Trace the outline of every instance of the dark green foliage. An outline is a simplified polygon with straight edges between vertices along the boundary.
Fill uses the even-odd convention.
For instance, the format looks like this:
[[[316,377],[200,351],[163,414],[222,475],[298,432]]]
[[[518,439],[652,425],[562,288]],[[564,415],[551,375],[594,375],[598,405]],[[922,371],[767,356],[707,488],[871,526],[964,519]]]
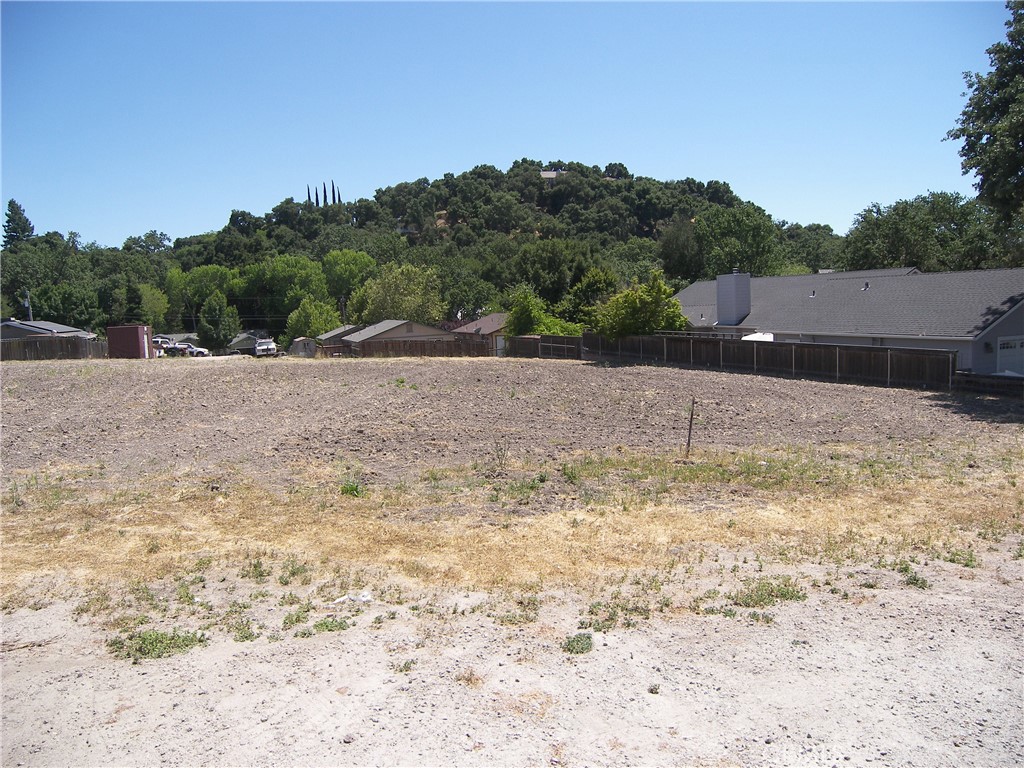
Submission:
[[[440,279],[433,269],[418,267],[414,265],[389,263],[382,266],[376,277],[368,279],[353,295],[349,306],[350,314],[364,324],[372,324],[388,319],[408,320],[432,326],[443,319],[444,307],[440,291]]]
[[[287,346],[295,339],[303,336],[312,338],[341,326],[340,316],[331,304],[306,296],[295,310],[289,314],[284,334],[281,338],[281,344]]]
[[[595,166],[559,160],[547,164],[523,157],[505,172],[487,164],[433,180],[422,178],[377,190],[371,199],[344,202],[335,182],[307,186],[307,201],[286,198],[263,216],[233,209],[222,230],[174,240],[155,230],[127,238],[120,249],[80,243],[76,233],[36,235],[19,204],[9,200],[0,284],[4,308],[19,314],[26,289],[50,319],[82,327],[142,320],[167,331],[198,331],[201,309],[216,290],[246,329],[261,329],[278,338],[288,336],[288,322],[307,298],[311,302],[292,324],[292,330],[314,328],[334,311],[345,320],[391,317],[425,322],[466,321],[503,304],[532,332],[571,333],[596,322],[596,309],[624,286],[644,284],[652,270],[664,271],[663,284],[673,291],[692,281],[739,269],[758,275],[791,274],[824,268],[911,265],[927,270],[986,268],[1024,264],[1023,226],[996,226],[995,214],[985,204],[941,192],[864,211],[846,239],[822,225],[775,222],[757,205],[741,200],[724,181],[663,180],[634,176],[621,162]],[[1010,45],[1018,45],[1014,25]]]
[[[510,335],[542,334],[563,335],[577,335],[582,331],[582,327],[551,315],[547,310],[547,304],[536,293],[531,286],[524,283],[517,286],[512,290],[507,301],[508,317],[505,331]]]
[[[199,316],[198,329],[200,344],[212,350],[226,349],[230,343],[241,331],[241,325],[237,309],[232,306],[228,306],[226,298],[219,290],[215,290],[203,304]]]
[[[616,339],[632,335],[646,335],[661,331],[684,330],[687,323],[679,304],[673,297],[673,292],[659,272],[653,272],[644,284],[635,284],[613,296],[594,310],[591,324],[596,332],[609,339]]]
[[[963,173],[977,173],[978,198],[992,207],[1005,225],[1021,224],[1024,217],[1024,119],[1021,112],[1024,101],[1024,0],[1010,0],[1005,4],[1012,17],[1006,22],[1007,33],[1005,42],[998,42],[988,49],[991,70],[988,74],[964,73],[970,95],[955,128],[949,132],[948,138],[964,141],[960,151]]]
[[[7,248],[16,243],[26,241],[34,235],[34,227],[28,219],[22,206],[11,198],[8,203],[4,229],[3,247]]]
[[[104,325],[106,315],[99,307],[99,297],[96,290],[80,283],[67,282],[54,285],[47,285],[32,294],[33,315],[35,319],[58,322],[75,327],[90,330],[98,330]]]
[[[969,200],[958,194],[930,193],[910,200],[901,200],[885,208],[875,203],[859,214],[853,227],[845,238],[840,258],[842,266],[847,269],[870,269],[894,267],[915,267],[923,271],[961,270],[1024,265],[1024,253],[1009,234],[998,231],[992,214],[977,200]]]

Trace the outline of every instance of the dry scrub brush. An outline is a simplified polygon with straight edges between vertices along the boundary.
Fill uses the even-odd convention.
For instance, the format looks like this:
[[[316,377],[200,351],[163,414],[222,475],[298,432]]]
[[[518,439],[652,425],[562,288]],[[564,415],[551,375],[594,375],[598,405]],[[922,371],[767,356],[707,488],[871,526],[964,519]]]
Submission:
[[[373,568],[430,585],[495,589],[530,585],[581,587],[621,571],[667,572],[710,548],[749,552],[778,562],[845,562],[913,553],[971,552],[979,540],[990,542],[1021,533],[1024,501],[1015,481],[1024,466],[1020,445],[989,448],[969,444],[936,452],[924,444],[868,454],[856,446],[693,453],[687,462],[676,452],[571,453],[545,464],[504,462],[502,474],[471,466],[424,473],[419,481],[388,485],[359,482],[360,494],[351,493],[352,473],[321,464],[297,470],[291,489],[269,488],[242,479],[177,487],[156,483],[98,496],[83,492],[74,481],[88,468],[70,468],[44,479],[28,473],[8,477],[2,515],[3,550],[2,593],[6,599],[40,576],[59,574],[81,584],[145,582],[184,571],[200,557],[227,565],[242,565],[260,552],[271,576],[322,580],[344,568]]]

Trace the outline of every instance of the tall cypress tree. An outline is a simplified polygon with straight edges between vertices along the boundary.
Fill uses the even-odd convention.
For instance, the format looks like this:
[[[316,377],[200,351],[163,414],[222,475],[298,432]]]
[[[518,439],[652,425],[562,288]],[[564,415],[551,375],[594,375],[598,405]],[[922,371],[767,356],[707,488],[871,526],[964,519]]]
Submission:
[[[11,198],[8,203],[6,219],[4,229],[3,247],[8,247],[14,243],[30,239],[34,234],[34,228],[21,205]]]

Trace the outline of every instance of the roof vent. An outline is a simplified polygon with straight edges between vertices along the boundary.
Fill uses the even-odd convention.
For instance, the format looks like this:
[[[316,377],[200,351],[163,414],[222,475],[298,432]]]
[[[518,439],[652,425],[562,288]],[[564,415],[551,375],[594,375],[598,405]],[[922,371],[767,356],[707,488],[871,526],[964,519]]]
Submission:
[[[816,296],[816,291],[812,289],[809,298],[815,298]]]
[[[868,281],[865,281],[863,288],[860,290],[865,291],[869,290],[869,288],[870,286]]]

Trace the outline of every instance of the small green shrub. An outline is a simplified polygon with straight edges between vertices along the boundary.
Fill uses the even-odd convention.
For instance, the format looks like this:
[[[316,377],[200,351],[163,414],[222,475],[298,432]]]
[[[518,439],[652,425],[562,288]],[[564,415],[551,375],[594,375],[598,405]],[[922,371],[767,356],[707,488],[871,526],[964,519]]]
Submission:
[[[518,626],[536,621],[538,614],[540,605],[540,601],[538,595],[521,595],[515,601],[516,609],[501,614],[496,617],[497,622],[502,625],[509,626]]]
[[[311,603],[307,601],[285,616],[283,622],[283,629],[289,629],[292,627],[306,622],[313,607]]]
[[[239,574],[240,578],[251,579],[261,583],[272,574],[271,569],[265,566],[260,558],[251,558],[241,570]]]
[[[187,584],[179,584],[176,591],[176,597],[179,602],[188,605],[193,605],[197,601]]]
[[[278,578],[279,583],[283,586],[289,585],[293,579],[300,578],[302,584],[307,585],[311,582],[311,570],[308,564],[298,562],[295,558],[290,557],[283,563],[282,570]]]
[[[588,653],[593,649],[593,639],[591,633],[580,633],[570,636],[568,636],[562,645],[562,650],[567,653],[576,655]]]
[[[143,659],[150,659],[166,657],[178,653],[183,653],[198,645],[204,644],[209,641],[205,634],[194,632],[182,632],[175,628],[171,633],[154,630],[148,630],[131,633],[124,637],[116,637],[107,642],[109,650],[117,656],[123,658],[130,658],[136,663]]]
[[[340,492],[345,495],[353,497],[360,498],[365,495],[365,489],[361,484],[353,480],[349,480],[342,483],[339,488]]]
[[[735,605],[748,608],[761,608],[770,606],[783,601],[797,601],[806,599],[806,593],[789,575],[745,580],[743,588],[726,596]]]
[[[960,565],[967,568],[975,568],[979,566],[980,562],[973,548],[964,549],[949,548],[941,558],[951,563]]]
[[[259,637],[259,633],[253,629],[251,619],[247,618],[241,618],[227,627],[232,633],[234,640],[238,642],[246,642],[253,641]]]
[[[927,589],[930,585],[928,581],[913,570],[910,565],[906,560],[902,560],[896,566],[895,570],[904,577],[902,581],[903,585],[914,587],[920,589]]]
[[[343,618],[326,617],[314,623],[313,628],[316,632],[332,632],[345,630],[349,628],[349,623]]]

